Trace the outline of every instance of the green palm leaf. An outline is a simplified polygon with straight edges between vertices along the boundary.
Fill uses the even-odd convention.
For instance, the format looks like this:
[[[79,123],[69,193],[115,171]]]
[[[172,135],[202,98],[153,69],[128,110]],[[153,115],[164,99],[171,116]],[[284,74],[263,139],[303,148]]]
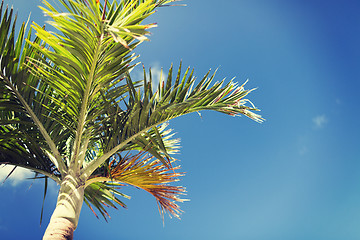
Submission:
[[[28,65],[36,75],[48,84],[53,90],[52,95],[55,91],[57,96],[45,95],[46,99],[52,97],[52,102],[57,109],[61,109],[61,114],[52,114],[51,118],[62,125],[75,137],[70,164],[77,166],[83,166],[84,156],[88,150],[88,144],[93,145],[99,138],[99,132],[96,127],[99,122],[104,122],[105,109],[109,108],[114,102],[109,100],[121,98],[128,90],[128,86],[122,81],[123,77],[134,65],[130,65],[134,58],[130,53],[144,38],[150,25],[140,25],[141,21],[153,13],[155,8],[170,1],[130,1],[120,4],[114,3],[107,12],[105,20],[102,16],[106,9],[94,1],[82,2],[70,0],[60,2],[70,13],[65,13],[52,7],[48,2],[44,1],[47,8],[43,8],[44,12],[52,18],[51,25],[58,29],[60,33],[51,33],[46,31],[38,25],[33,25],[38,37],[47,44],[45,48],[38,43],[33,43],[32,46],[41,52],[42,60],[34,60]],[[73,124],[65,123],[64,119],[70,120]],[[66,98],[66,104],[58,100]],[[141,41],[130,43],[136,39]]]
[[[193,71],[189,73],[189,67],[181,78],[181,64],[174,82],[172,78],[172,66],[170,69],[166,83],[160,81],[157,91],[153,94],[152,90],[151,81],[144,80],[144,92],[142,95],[136,90],[129,74],[126,77],[127,83],[129,87],[129,100],[127,106],[127,110],[118,115],[118,125],[112,125],[111,136],[107,136],[107,143],[111,142],[113,147],[102,155],[100,155],[83,170],[83,175],[88,176],[95,170],[97,166],[113,155],[126,149],[131,149],[130,145],[135,149],[140,147],[143,150],[149,152],[160,160],[169,167],[171,157],[164,146],[163,137],[156,129],[157,126],[176,117],[203,110],[212,110],[234,116],[237,115],[244,115],[256,121],[260,122],[263,120],[260,116],[252,111],[258,111],[245,97],[253,90],[245,90],[244,85],[239,86],[231,81],[224,86],[224,80],[211,85],[215,75],[208,72],[194,88],[195,78],[193,75]]]
[[[26,26],[24,22],[20,29],[17,39],[15,39],[15,31],[16,15],[13,21],[13,11],[6,8],[2,17],[0,29],[0,46],[5,46],[1,48],[0,95],[0,132],[1,138],[0,151],[1,153],[0,164],[9,164],[23,167],[40,172],[58,181],[59,173],[56,166],[50,159],[50,148],[45,139],[42,131],[38,129],[37,124],[40,124],[45,134],[47,134],[44,126],[55,127],[50,121],[43,121],[44,125],[39,121],[47,118],[41,117],[46,114],[41,106],[46,104],[46,99],[41,98],[28,84],[37,85],[46,92],[46,86],[42,85],[35,77],[29,74],[24,67],[25,62],[27,57],[34,57],[35,53],[33,48],[29,44],[25,43],[25,38],[31,39],[31,31],[26,35]],[[3,13],[3,4],[2,2],[0,12]],[[40,39],[35,39],[36,43]],[[59,140],[57,145],[61,145]],[[55,131],[53,135],[57,134]]]
[[[97,214],[92,206],[94,206],[100,213],[107,222],[107,217],[110,217],[105,207],[109,207],[117,209],[116,204],[122,206],[120,207],[126,208],[126,205],[118,198],[115,196],[120,196],[125,198],[130,199],[130,197],[118,191],[124,184],[122,184],[111,182],[95,182],[88,185],[85,189],[84,197],[85,197],[84,201],[92,211],[98,219]]]

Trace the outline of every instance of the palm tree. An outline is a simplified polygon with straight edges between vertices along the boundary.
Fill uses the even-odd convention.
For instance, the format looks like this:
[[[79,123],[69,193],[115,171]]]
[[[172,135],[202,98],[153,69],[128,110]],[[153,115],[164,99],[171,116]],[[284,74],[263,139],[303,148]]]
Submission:
[[[154,24],[141,23],[159,7],[168,5],[175,0],[123,0],[119,1],[79,0],[58,0],[60,7],[43,0],[42,10],[53,20],[49,23],[57,30],[53,33],[34,23],[28,31],[24,22],[16,36],[15,29],[16,18],[11,10],[3,8],[2,1],[0,12],[1,23],[0,28],[0,164],[24,168],[34,171],[36,179],[45,179],[45,198],[48,179],[55,180],[60,186],[57,203],[43,239],[71,239],[77,226],[83,201],[91,208],[96,215],[95,209],[106,219],[108,215],[105,207],[126,206],[119,197],[128,197],[120,192],[120,186],[129,185],[144,189],[156,197],[161,215],[166,212],[177,217],[181,211],[176,203],[185,201],[179,197],[185,191],[183,187],[172,185],[182,175],[172,154],[178,151],[178,141],[167,126],[169,120],[182,115],[203,110],[212,110],[231,115],[241,114],[259,122],[263,119],[252,111],[258,110],[244,97],[252,90],[247,90],[233,82],[212,82],[215,76],[209,72],[196,84],[193,72],[188,67],[183,75],[181,65],[173,75],[173,66],[168,70],[167,79],[154,86],[150,68],[148,73],[144,70],[143,79],[132,80],[130,72],[136,65],[133,50],[147,38],[148,31]]]

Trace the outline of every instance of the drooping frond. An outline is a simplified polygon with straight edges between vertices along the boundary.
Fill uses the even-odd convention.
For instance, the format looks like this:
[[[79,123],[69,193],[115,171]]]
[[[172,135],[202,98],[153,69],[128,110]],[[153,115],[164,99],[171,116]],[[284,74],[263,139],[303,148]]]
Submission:
[[[17,129],[12,127],[8,125],[9,126],[0,126],[0,165],[11,165],[28,169],[42,174],[50,177],[58,183],[61,175],[56,167],[42,150],[36,140],[31,137],[39,133],[29,131],[21,131],[24,129]]]
[[[109,207],[117,209],[116,204],[122,206],[120,207],[126,208],[126,205],[118,198],[115,196],[121,196],[129,199],[130,197],[117,190],[124,185],[122,184],[110,182],[95,182],[88,185],[85,189],[84,196],[84,200],[87,205],[92,211],[98,219],[98,217],[94,209],[94,208],[98,210],[105,220],[110,217],[105,207]]]
[[[176,217],[179,217],[180,209],[176,202],[183,202],[185,200],[178,197],[179,194],[183,194],[186,190],[180,186],[170,186],[169,184],[179,181],[178,177],[182,176],[182,173],[176,173],[180,166],[170,168],[166,168],[158,159],[140,152],[140,153],[133,156],[125,157],[118,162],[110,165],[110,173],[108,177],[120,182],[132,185],[145,190],[152,194],[156,199],[159,205],[159,210],[162,216],[165,211]]]
[[[140,188],[152,194],[158,202],[159,207],[159,211],[162,216],[166,211],[171,216],[179,217],[181,211],[176,202],[180,202],[187,201],[178,196],[184,194],[185,188],[178,186],[171,185],[179,180],[178,178],[184,174],[175,172],[179,170],[180,166],[170,168],[166,168],[159,160],[154,158],[154,157],[143,152],[139,152],[138,154],[132,155],[130,153],[124,157],[109,163],[109,170],[104,169],[93,176],[88,181],[90,185],[95,184],[92,182],[111,181],[126,184]]]
[[[59,132],[53,128],[55,124],[50,121],[45,121],[46,110],[42,108],[42,104],[46,104],[46,100],[39,96],[30,85],[36,85],[43,91],[47,91],[47,87],[43,85],[33,76],[28,73],[24,65],[27,57],[35,57],[34,49],[24,40],[31,38],[31,30],[26,35],[26,24],[23,23],[18,34],[17,38],[15,38],[15,31],[16,15],[13,20],[13,11],[6,8],[3,15],[3,2],[0,11],[1,22],[0,29],[0,135],[0,164],[7,164],[24,167],[38,172],[48,176],[57,181],[60,174],[58,170],[58,166],[54,156],[51,151],[54,144],[53,140],[47,142],[50,138],[49,134],[57,137],[54,138],[57,144],[61,147],[61,137],[58,136]],[[46,132],[45,127],[55,130]],[[34,42],[39,42],[39,39],[35,39]],[[54,161],[50,160],[53,156]]]
[[[32,86],[37,86],[41,91],[45,92],[50,90],[47,86],[43,84],[35,77],[28,73],[25,67],[25,63],[29,57],[36,58],[35,50],[24,39],[31,39],[31,30],[26,34],[26,23],[21,25],[17,38],[15,38],[15,28],[17,16],[13,17],[13,8],[9,12],[7,7],[3,16],[3,0],[0,9],[0,79],[0,165],[10,165],[14,166],[13,170],[9,173],[8,178],[18,166],[35,172],[35,179],[44,178],[45,182],[44,189],[43,203],[41,211],[40,223],[41,225],[43,215],[44,203],[47,191],[47,186],[48,177],[59,183],[61,178],[61,173],[59,169],[64,170],[63,165],[57,160],[61,160],[56,147],[61,147],[62,143],[61,137],[66,137],[66,133],[56,130],[55,124],[49,119],[45,117],[48,111],[44,106],[52,107],[48,100],[37,94]],[[39,42],[38,38],[33,42]],[[55,147],[54,140],[58,146]],[[60,137],[60,133],[65,134]]]

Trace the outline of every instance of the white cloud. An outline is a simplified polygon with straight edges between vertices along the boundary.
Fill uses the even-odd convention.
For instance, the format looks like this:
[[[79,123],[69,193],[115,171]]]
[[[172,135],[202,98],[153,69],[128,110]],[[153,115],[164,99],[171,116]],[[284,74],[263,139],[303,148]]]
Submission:
[[[6,181],[7,182],[9,181],[13,187],[17,185],[23,181],[30,177],[33,177],[34,174],[29,170],[23,168],[17,167],[15,170]],[[4,166],[0,166],[0,187],[2,183],[8,175],[13,169],[15,167],[8,165]]]
[[[316,116],[316,117],[312,119],[314,124],[315,128],[319,129],[324,127],[325,125],[326,123],[327,125],[328,120],[326,116],[324,115],[320,115]]]
[[[30,186],[36,182],[43,184],[43,181],[35,181],[27,179],[30,178],[34,177],[34,172],[31,171],[27,169],[19,167],[18,166],[15,170],[5,182],[4,184],[9,184],[12,186],[16,186],[21,183],[25,181],[27,181],[28,182]],[[1,187],[5,179],[8,175],[13,169],[14,166],[9,165],[3,166],[0,166],[0,187]],[[59,186],[55,181],[49,180],[48,183],[48,195],[57,196],[59,188]]]

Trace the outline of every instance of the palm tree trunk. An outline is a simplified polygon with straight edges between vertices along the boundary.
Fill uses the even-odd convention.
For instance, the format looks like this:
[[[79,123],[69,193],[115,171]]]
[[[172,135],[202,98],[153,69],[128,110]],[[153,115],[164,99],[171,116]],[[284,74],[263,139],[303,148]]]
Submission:
[[[84,197],[84,185],[80,182],[78,178],[74,177],[71,175],[67,175],[62,182],[60,188],[57,204],[44,235],[43,240],[73,240],[73,233],[77,226]]]
[[[47,228],[43,237],[43,240],[72,240],[73,238],[73,233],[75,229],[75,228],[74,224],[70,221],[64,218],[57,218],[51,220]]]

